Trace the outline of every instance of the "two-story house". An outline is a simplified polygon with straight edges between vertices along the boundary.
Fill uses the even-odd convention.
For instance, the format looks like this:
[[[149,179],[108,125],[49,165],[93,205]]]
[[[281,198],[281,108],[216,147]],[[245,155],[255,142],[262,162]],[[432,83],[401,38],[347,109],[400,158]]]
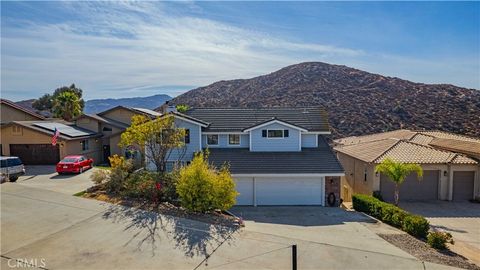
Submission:
[[[209,149],[209,162],[218,167],[227,163],[235,180],[237,189],[240,194],[237,198],[237,205],[326,205],[329,199],[338,205],[340,197],[340,176],[344,176],[342,168],[323,136],[330,134],[326,112],[320,108],[264,108],[258,109],[236,108],[197,108],[181,113],[171,109],[167,112],[175,116],[175,127],[187,129],[184,149],[176,149],[170,156],[170,162],[180,161],[187,162],[193,158],[195,152]],[[154,168],[153,163],[146,161],[149,167]]]

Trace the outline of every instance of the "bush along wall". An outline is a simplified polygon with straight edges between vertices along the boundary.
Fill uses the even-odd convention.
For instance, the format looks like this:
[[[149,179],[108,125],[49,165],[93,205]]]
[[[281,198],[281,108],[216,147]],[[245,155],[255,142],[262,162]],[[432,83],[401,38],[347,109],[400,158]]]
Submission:
[[[361,194],[354,194],[352,197],[352,201],[354,209],[368,214],[388,224],[403,230],[413,236],[426,239],[429,229],[429,222],[423,217],[418,215],[414,215],[400,208],[388,203],[380,201],[380,200],[372,196]]]

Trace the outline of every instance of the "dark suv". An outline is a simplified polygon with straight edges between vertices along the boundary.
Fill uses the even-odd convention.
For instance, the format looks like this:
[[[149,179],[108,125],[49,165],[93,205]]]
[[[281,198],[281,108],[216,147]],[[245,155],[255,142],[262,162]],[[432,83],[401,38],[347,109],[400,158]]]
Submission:
[[[1,156],[0,159],[0,166],[1,182],[2,182],[8,178],[11,182],[15,182],[18,178],[20,175],[24,175],[25,171],[24,166],[20,158],[16,157],[9,157]]]

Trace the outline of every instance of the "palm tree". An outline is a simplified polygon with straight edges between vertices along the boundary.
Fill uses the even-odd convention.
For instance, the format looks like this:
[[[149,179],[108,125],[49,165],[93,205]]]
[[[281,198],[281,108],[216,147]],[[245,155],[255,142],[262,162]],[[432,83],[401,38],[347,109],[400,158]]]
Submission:
[[[421,166],[417,164],[410,164],[398,162],[388,158],[383,160],[380,164],[376,166],[375,171],[386,175],[389,179],[395,183],[395,192],[394,197],[395,201],[395,205],[398,206],[399,198],[399,187],[410,173],[415,172],[418,177],[419,182],[423,175],[423,170]]]
[[[74,92],[67,91],[58,95],[54,101],[53,112],[56,117],[60,117],[67,121],[71,121],[82,113],[81,103],[78,97]]]

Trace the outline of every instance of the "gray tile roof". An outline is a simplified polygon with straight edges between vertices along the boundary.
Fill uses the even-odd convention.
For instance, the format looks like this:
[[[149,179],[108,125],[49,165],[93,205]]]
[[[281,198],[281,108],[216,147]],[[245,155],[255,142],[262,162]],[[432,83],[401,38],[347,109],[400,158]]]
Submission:
[[[344,172],[343,168],[330,148],[325,142],[323,137],[319,137],[319,148],[303,148],[301,152],[250,152],[248,148],[213,148],[209,149],[210,153],[209,160],[214,166],[219,167],[226,163],[230,165],[230,172],[233,174],[317,174],[340,173]]]
[[[311,108],[287,108],[274,107],[270,108],[260,108],[256,109],[246,108],[193,108],[184,113],[190,116],[211,124],[204,130],[208,132],[218,132],[241,131],[247,128],[269,120],[275,117],[284,121],[306,129],[309,131],[328,132],[329,128],[327,113],[324,109],[319,107]]]

